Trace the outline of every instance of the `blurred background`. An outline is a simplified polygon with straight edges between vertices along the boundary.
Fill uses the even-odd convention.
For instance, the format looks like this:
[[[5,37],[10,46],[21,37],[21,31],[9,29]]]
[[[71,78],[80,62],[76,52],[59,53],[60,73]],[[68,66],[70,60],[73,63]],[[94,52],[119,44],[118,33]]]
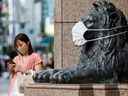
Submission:
[[[51,67],[55,66],[54,65],[53,56],[54,52],[53,54],[54,33],[54,18],[53,20],[54,12],[54,0],[0,0],[0,96],[7,96],[7,91],[9,75],[7,68],[7,61],[11,58],[12,58],[16,55],[13,46],[13,42],[15,37],[18,33],[22,32],[26,33],[29,37],[32,43],[33,49],[40,54],[43,59],[44,64],[48,64]]]

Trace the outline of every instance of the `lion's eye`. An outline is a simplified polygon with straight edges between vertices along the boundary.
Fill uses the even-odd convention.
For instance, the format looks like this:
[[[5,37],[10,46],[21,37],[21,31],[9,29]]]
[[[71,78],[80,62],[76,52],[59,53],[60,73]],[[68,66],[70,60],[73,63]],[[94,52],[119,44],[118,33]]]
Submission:
[[[93,22],[89,22],[87,23],[86,24],[87,28],[88,28],[92,27],[94,23]]]
[[[89,16],[88,20],[91,22],[92,20],[93,22],[93,20],[92,16]]]

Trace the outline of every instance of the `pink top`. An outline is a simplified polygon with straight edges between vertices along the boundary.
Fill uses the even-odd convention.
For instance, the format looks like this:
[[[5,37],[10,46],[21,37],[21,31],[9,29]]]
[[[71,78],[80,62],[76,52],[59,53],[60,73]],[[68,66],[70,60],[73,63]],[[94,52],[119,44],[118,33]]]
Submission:
[[[25,72],[32,69],[34,70],[35,69],[35,65],[36,65],[42,62],[42,60],[40,56],[38,55],[40,54],[34,53],[30,54],[32,55],[25,56],[21,56],[19,55],[15,57],[13,61],[16,63],[16,68],[18,72],[12,77],[14,78],[11,78],[9,88],[9,96],[13,96],[11,94],[12,92],[11,91],[13,90],[13,86],[15,82],[16,77],[19,72]]]

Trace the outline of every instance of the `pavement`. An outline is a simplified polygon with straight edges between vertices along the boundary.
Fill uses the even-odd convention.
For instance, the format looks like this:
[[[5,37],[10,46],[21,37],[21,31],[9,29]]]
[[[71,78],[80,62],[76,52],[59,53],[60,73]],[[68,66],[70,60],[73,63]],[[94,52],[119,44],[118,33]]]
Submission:
[[[7,95],[9,82],[8,76],[8,73],[4,73],[2,76],[1,78],[0,76],[0,96],[9,96]]]

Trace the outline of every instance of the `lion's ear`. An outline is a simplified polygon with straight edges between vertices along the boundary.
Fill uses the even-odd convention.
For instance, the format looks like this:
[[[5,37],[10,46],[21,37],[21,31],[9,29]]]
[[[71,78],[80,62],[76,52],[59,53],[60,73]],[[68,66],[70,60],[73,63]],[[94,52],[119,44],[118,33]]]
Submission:
[[[100,5],[100,3],[96,1],[96,2],[93,3],[94,8],[98,11],[98,9]]]
[[[101,6],[103,5],[101,1],[95,1],[93,4],[93,5],[96,9]]]
[[[108,6],[107,7],[107,11],[110,12],[114,12],[116,10],[115,6],[111,3],[109,2]]]
[[[96,9],[98,6],[98,4],[94,3],[93,4],[93,5]]]

